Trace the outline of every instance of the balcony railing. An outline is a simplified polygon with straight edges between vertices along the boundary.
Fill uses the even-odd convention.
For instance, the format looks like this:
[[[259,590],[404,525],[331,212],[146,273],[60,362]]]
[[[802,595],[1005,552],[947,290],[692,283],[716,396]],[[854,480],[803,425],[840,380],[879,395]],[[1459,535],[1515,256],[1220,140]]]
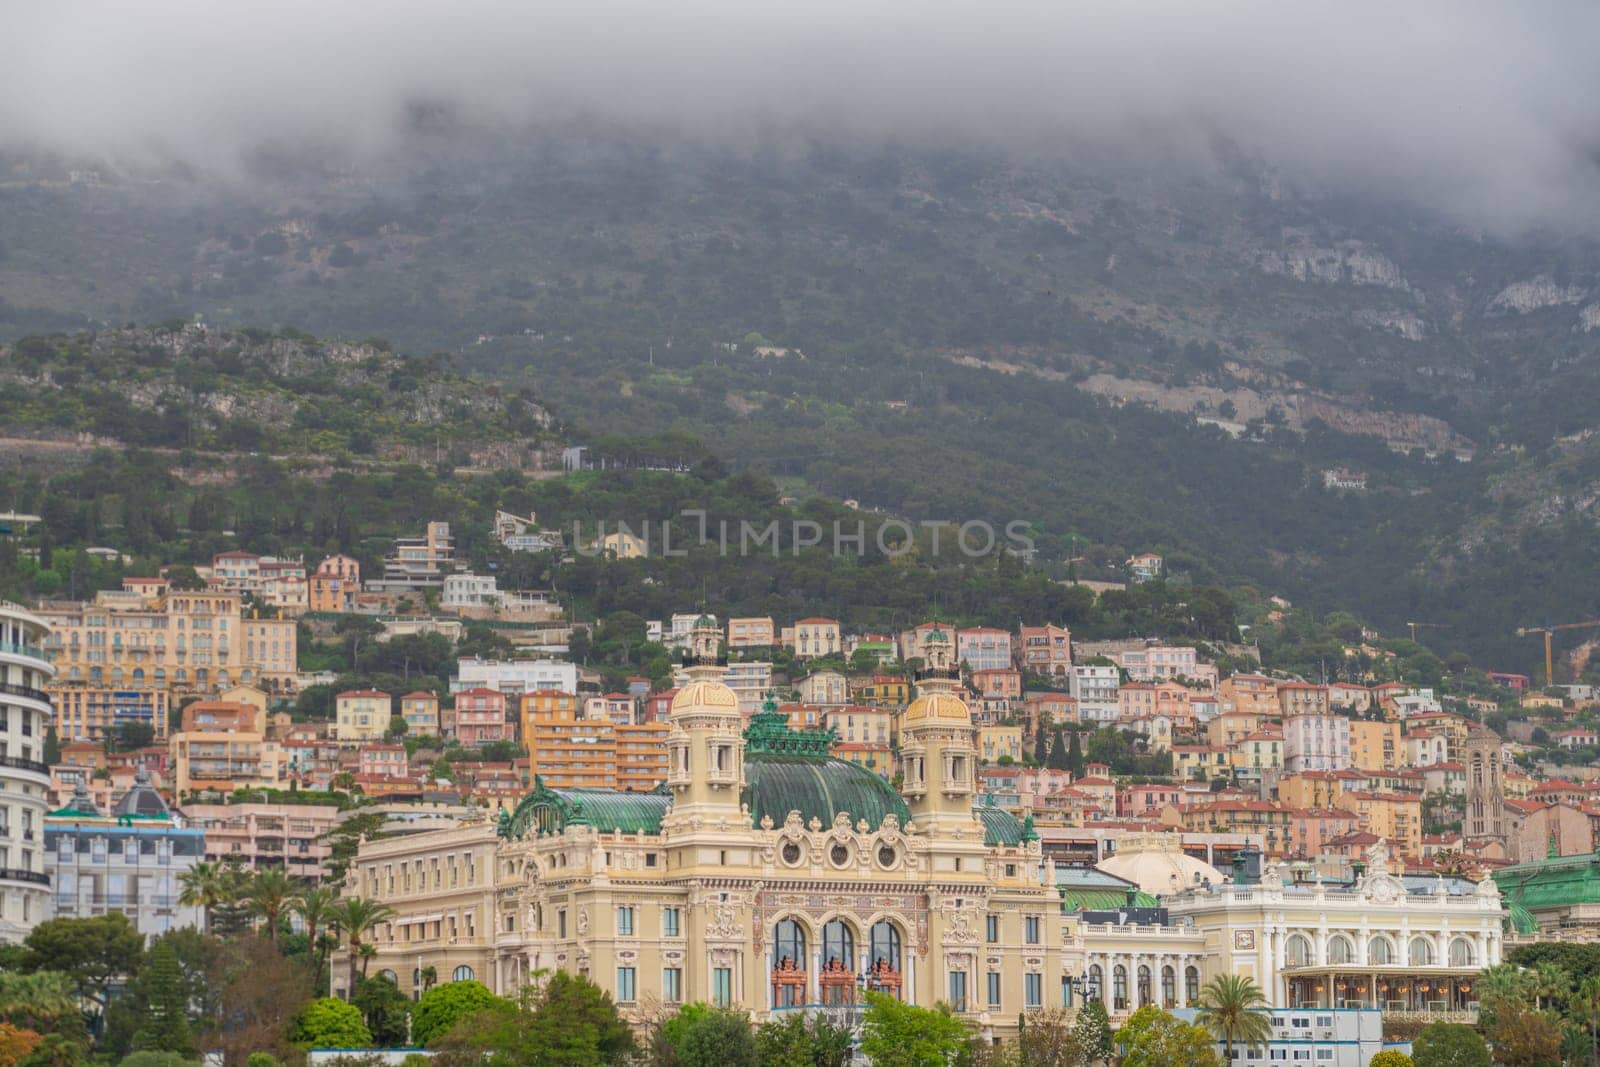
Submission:
[[[0,880],[6,880],[24,882],[37,885],[46,886],[50,884],[49,877],[44,873],[12,868],[0,868]]]
[[[33,687],[4,683],[0,683],[0,694],[9,695],[32,699],[46,703],[50,703],[50,697],[47,692]]]
[[[49,765],[41,761],[9,756],[0,756],[0,768],[8,768],[28,771],[49,776]]]
[[[26,656],[42,660],[46,659],[45,650],[41,646],[27,643],[0,641],[0,654],[6,654]]]

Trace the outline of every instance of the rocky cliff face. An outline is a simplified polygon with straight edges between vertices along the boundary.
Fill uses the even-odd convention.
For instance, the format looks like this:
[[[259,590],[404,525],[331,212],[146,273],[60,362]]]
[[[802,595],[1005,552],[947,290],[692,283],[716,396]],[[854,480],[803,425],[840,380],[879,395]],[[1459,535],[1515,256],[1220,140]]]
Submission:
[[[1579,303],[1586,297],[1586,290],[1575,285],[1561,286],[1547,276],[1540,276],[1531,279],[1515,282],[1505,287],[1494,297],[1489,306],[1491,311],[1524,314],[1551,307]]]

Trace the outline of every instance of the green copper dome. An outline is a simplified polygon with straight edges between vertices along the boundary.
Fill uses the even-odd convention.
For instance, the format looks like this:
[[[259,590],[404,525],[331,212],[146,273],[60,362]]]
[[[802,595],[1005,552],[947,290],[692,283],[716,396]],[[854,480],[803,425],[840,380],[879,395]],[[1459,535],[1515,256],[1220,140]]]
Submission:
[[[791,810],[797,811],[807,824],[814,816],[824,826],[830,826],[839,812],[848,812],[852,825],[864,819],[872,830],[878,829],[886,815],[894,814],[903,828],[911,819],[904,801],[882,777],[859,765],[843,760],[784,756],[761,753],[747,756],[746,767],[747,787],[740,800],[749,805],[753,825],[759,825],[763,816],[770,816],[775,824],[782,824]]]

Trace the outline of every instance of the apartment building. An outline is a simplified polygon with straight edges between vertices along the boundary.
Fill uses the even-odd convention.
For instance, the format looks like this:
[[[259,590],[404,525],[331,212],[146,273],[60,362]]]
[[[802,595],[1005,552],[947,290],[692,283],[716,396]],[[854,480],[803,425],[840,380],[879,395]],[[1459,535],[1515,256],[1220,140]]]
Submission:
[[[838,742],[848,744],[873,743],[887,746],[892,741],[894,712],[891,708],[857,704],[849,704],[840,707],[824,709],[822,717],[822,725],[833,730]]]
[[[626,792],[648,793],[662,784],[666,779],[668,771],[667,737],[671,727],[665,722],[613,724],[615,747],[616,772],[614,788]]]
[[[731,649],[756,648],[769,648],[777,644],[777,640],[774,620],[770,617],[757,617],[729,618],[727,625],[727,646]]]
[[[1122,651],[1113,658],[1120,668],[1128,673],[1130,680],[1149,682],[1161,681],[1179,677],[1194,679],[1199,677],[1197,654],[1193,647],[1152,645],[1147,647]]]
[[[1260,674],[1235,674],[1219,682],[1217,689],[1219,714],[1246,713],[1268,718],[1278,717],[1282,713],[1278,698],[1278,681]]]
[[[802,703],[820,705],[843,705],[849,701],[849,690],[846,676],[841,672],[829,670],[814,671],[800,679],[798,684],[799,698]]]
[[[342,742],[360,742],[380,740],[388,730],[392,716],[392,700],[389,693],[376,690],[349,690],[336,695],[335,738]]]
[[[44,761],[44,745],[51,712],[47,690],[54,671],[42,645],[46,632],[46,622],[15,604],[0,600],[0,943],[14,944],[24,939],[32,926],[48,917],[49,883],[40,843],[51,780],[50,768]]]
[[[1053,679],[1065,680],[1071,668],[1071,635],[1068,629],[1050,624],[1042,626],[1022,626],[1018,634],[1016,666],[1025,673]]]
[[[972,670],[969,675],[969,685],[982,698],[988,700],[1021,701],[1023,693],[1023,677],[1022,672],[1013,668]]]
[[[298,614],[307,610],[309,594],[306,569],[303,560],[264,556],[242,551],[233,551],[214,555],[209,586],[222,591],[253,595],[256,600],[291,614]]]
[[[101,742],[125,724],[136,723],[150,726],[157,741],[164,741],[169,733],[171,694],[167,688],[115,689],[102,687],[52,685],[46,690],[56,710],[55,722],[59,739],[63,744],[79,741]]]
[[[209,591],[170,590],[153,598],[146,595],[147,586],[129,580],[123,590],[100,591],[92,603],[48,603],[36,613],[51,629],[44,648],[56,667],[58,685],[124,690],[158,688],[206,696],[238,683],[253,684],[273,692],[292,693],[295,687],[297,644],[295,623],[288,619],[244,619],[240,594]]]
[[[1069,693],[1077,701],[1079,721],[1102,724],[1116,721],[1120,713],[1120,670],[1114,665],[1074,665],[1069,675]]]
[[[1023,756],[1023,741],[1021,725],[982,725],[977,728],[979,760],[984,763],[994,763],[1005,757],[1014,762],[1020,762]]]
[[[615,692],[603,695],[585,698],[583,717],[588,720],[609,722],[615,725],[631,724],[636,719],[636,700],[630,693]]]
[[[180,804],[180,812],[190,825],[204,831],[205,860],[212,862],[227,861],[239,863],[247,870],[278,868],[291,876],[313,882],[321,880],[332,857],[332,846],[327,837],[344,818],[335,804],[211,803]]]
[[[1329,687],[1301,682],[1285,682],[1278,685],[1278,701],[1280,714],[1285,717],[1306,715],[1315,716],[1327,716],[1330,712]]]
[[[574,663],[544,659],[519,659],[503,661],[466,656],[457,661],[457,675],[450,680],[451,692],[457,693],[465,689],[488,688],[497,690],[510,697],[543,690],[553,689],[568,693],[577,693],[577,667]]]
[[[406,735],[414,737],[431,737],[438,736],[440,732],[440,703],[436,694],[425,691],[415,691],[400,697],[400,713],[407,726]]]
[[[975,627],[960,630],[956,632],[957,662],[965,665],[970,671],[981,671],[1010,669],[1013,665],[1012,636],[1008,631],[987,627]]]
[[[455,719],[454,736],[463,746],[472,747],[491,742],[511,740],[513,731],[506,714],[507,696],[499,691],[484,686],[460,691],[455,694]]]
[[[839,620],[818,617],[800,619],[791,627],[785,627],[782,636],[784,644],[792,647],[797,658],[815,658],[823,656],[842,654],[842,635]]]
[[[1284,737],[1284,768],[1290,774],[1309,770],[1332,771],[1344,770],[1351,766],[1350,721],[1341,715],[1319,714],[1298,714],[1284,717],[1282,726]]]
[[[368,583],[370,590],[382,592],[416,592],[441,588],[445,577],[456,570],[455,547],[449,524],[444,522],[429,522],[421,536],[397,538],[391,553],[384,559],[384,574],[383,579]]]
[[[270,738],[265,713],[254,705],[242,702],[198,701],[183,709],[180,731],[170,737],[174,789],[180,797],[202,789],[229,793],[236,789],[256,786],[278,788],[288,779],[288,755],[280,743]]]
[[[323,613],[350,613],[353,609],[355,595],[361,591],[361,571],[359,562],[350,556],[334,555],[323,559],[308,579],[308,611]]]
[[[1397,770],[1402,764],[1405,753],[1399,722],[1352,720],[1349,724],[1351,766],[1362,771],[1374,772]]]
[[[143,771],[138,773],[134,784],[113,807],[103,812],[91,798],[86,787],[79,785],[69,803],[45,816],[43,827],[45,868],[51,879],[53,915],[57,917],[84,918],[116,913],[126,915],[143,936],[154,937],[176,928],[204,927],[204,908],[181,902],[181,878],[204,858],[204,832],[175,817]]]

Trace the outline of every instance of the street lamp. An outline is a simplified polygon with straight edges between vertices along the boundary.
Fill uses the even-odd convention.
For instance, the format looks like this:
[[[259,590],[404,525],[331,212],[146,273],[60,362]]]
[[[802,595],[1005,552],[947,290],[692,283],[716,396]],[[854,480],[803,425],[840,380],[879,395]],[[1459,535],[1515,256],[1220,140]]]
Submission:
[[[1099,980],[1095,975],[1086,974],[1077,976],[1069,975],[1063,979],[1071,995],[1080,997],[1084,1000],[1094,1000],[1100,997],[1100,985]]]

